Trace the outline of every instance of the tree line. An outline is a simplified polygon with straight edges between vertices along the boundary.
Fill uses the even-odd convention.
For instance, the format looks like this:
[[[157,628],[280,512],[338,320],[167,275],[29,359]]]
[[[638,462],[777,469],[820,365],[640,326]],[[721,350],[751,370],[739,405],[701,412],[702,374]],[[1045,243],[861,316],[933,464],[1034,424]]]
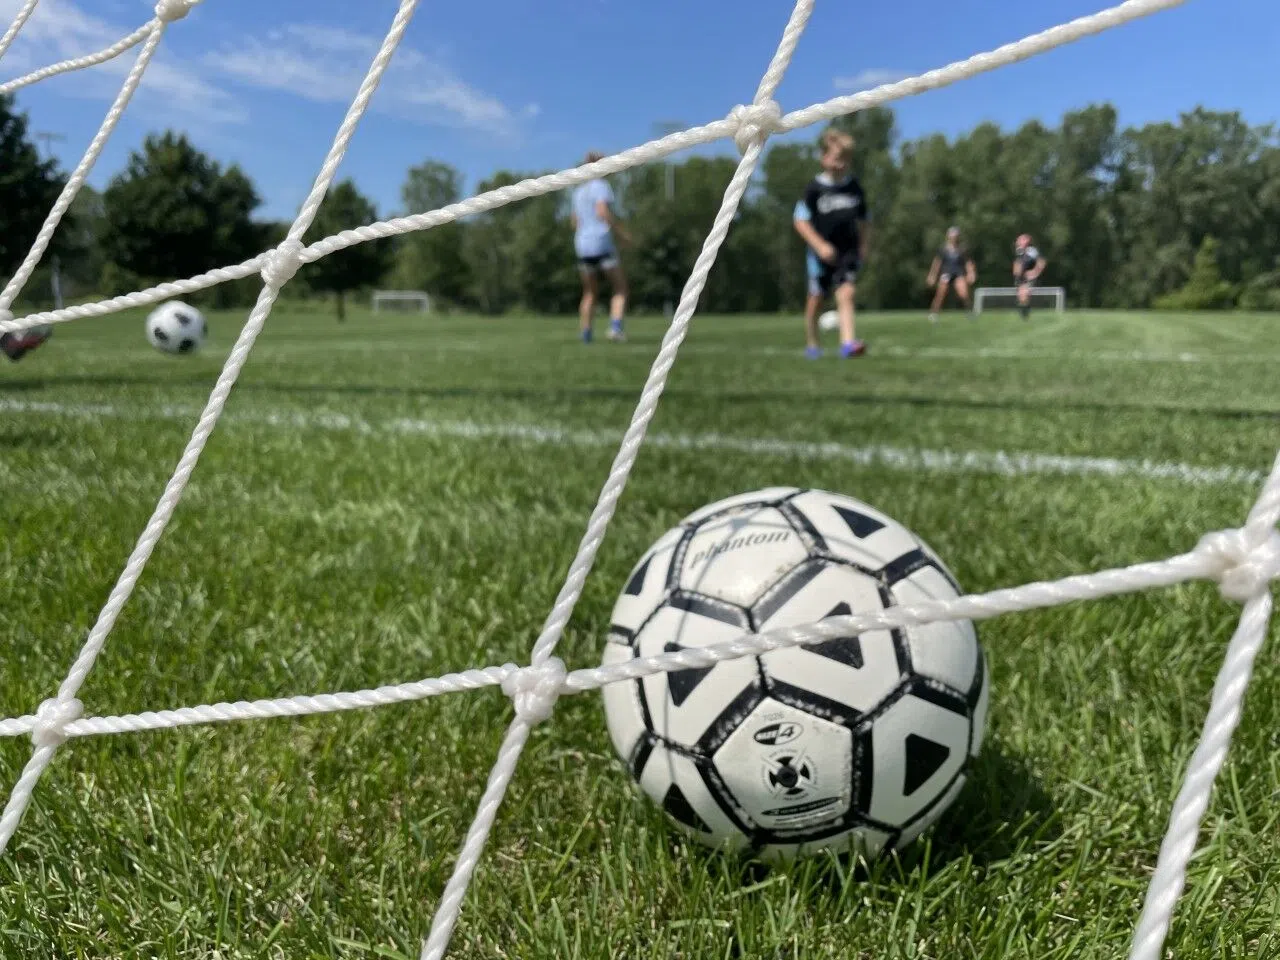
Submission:
[[[986,123],[953,140],[940,135],[903,140],[889,108],[869,110],[836,121],[856,138],[855,171],[866,189],[873,225],[871,254],[859,282],[859,302],[870,309],[922,309],[929,301],[923,278],[948,226],[959,225],[984,285],[1009,285],[1013,237],[1029,231],[1050,262],[1042,283],[1063,286],[1074,307],[1280,310],[1280,141],[1272,125],[1250,125],[1237,113],[1195,109],[1172,121],[1121,129],[1115,107],[1104,103],[1068,113],[1053,129],[1033,120],[1010,132]],[[102,192],[83,189],[51,247],[72,297],[111,296],[247,259],[282,240],[288,225],[255,217],[263,199],[238,165],[223,166],[194,147],[186,136],[172,131],[149,136]],[[350,248],[304,268],[286,290],[287,296],[332,297],[341,316],[347,296],[377,286],[427,291],[444,307],[492,314],[511,310],[569,313],[580,295],[564,193],[527,200],[430,230]],[[799,311],[805,291],[804,248],[790,225],[795,203],[818,167],[815,141],[775,143],[769,148],[709,279],[702,306],[716,312]],[[734,157],[693,157],[672,164],[652,163],[610,178],[634,243],[624,251],[635,309],[657,312],[677,298],[737,163]],[[0,275],[12,275],[67,177],[32,145],[26,117],[0,96]],[[333,185],[306,237],[308,241],[399,213],[428,211],[464,198],[464,177],[446,163],[428,159],[408,170],[401,191],[402,210],[381,212],[349,179]],[[252,303],[261,282],[251,278],[209,290],[204,302],[213,307]],[[477,194],[542,173],[503,170],[476,185]],[[43,305],[47,300],[47,263],[28,285],[28,302]]]

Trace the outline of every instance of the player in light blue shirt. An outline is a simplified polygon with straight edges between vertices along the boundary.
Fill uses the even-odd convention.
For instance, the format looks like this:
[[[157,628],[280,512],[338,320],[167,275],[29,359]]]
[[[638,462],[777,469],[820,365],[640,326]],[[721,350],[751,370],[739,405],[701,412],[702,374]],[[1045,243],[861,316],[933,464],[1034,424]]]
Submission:
[[[609,339],[619,341],[624,340],[623,324],[627,295],[627,284],[614,241],[615,233],[623,243],[629,242],[629,237],[613,210],[614,195],[606,181],[597,179],[588,181],[574,188],[571,195],[571,222],[574,229],[574,244],[584,291],[580,305],[580,331],[584,343],[591,343],[594,311],[599,287],[599,277],[603,272],[609,280],[612,290]],[[584,163],[591,163],[603,158],[600,153],[592,151],[585,158]]]

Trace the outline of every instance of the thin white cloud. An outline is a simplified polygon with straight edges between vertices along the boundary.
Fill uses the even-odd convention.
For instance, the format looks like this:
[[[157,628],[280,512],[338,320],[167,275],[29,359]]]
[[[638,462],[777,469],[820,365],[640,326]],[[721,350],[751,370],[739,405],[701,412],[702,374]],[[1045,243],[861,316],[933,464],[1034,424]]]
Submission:
[[[835,78],[834,85],[837,91],[844,92],[856,92],[874,88],[885,84],[897,82],[911,76],[911,72],[887,68],[868,68],[852,76]]]
[[[98,51],[132,32],[148,18],[144,8],[139,8],[137,22],[110,22],[85,11],[72,0],[41,0],[0,65],[0,75],[10,79],[54,63]],[[199,120],[204,124],[237,123],[246,119],[246,112],[234,98],[189,63],[167,52],[164,40],[148,68],[128,112],[152,121],[176,120],[183,121]],[[108,101],[114,98],[137,56],[138,47],[109,62],[49,82],[62,95]],[[22,5],[23,0],[0,0],[0,23],[7,27]]]
[[[206,67],[253,86],[280,91],[322,103],[349,103],[354,97],[382,38],[320,24],[293,24],[209,54],[205,59]],[[413,122],[478,130],[506,136],[517,132],[522,121],[538,115],[536,103],[513,109],[497,98],[467,83],[445,64],[416,49],[400,45],[372,101],[371,109]]]

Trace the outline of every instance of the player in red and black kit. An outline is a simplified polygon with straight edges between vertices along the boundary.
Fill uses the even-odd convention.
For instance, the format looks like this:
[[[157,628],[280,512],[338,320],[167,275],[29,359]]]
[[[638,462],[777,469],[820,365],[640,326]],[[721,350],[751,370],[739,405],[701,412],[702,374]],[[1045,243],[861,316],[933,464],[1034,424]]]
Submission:
[[[927,278],[927,285],[937,287],[930,311],[930,321],[936,323],[949,287],[953,285],[956,293],[972,316],[972,306],[969,294],[971,286],[976,282],[976,272],[972,258],[960,244],[960,230],[954,226],[947,230],[946,242],[934,259]]]
[[[1015,243],[1015,258],[1013,264],[1013,275],[1017,291],[1017,299],[1021,316],[1025,320],[1030,318],[1030,295],[1036,281],[1047,266],[1047,262],[1032,243],[1032,237],[1027,233],[1018,237]]]
[[[865,353],[866,345],[855,337],[855,285],[860,266],[865,263],[869,236],[867,204],[862,188],[850,169],[854,145],[853,137],[843,131],[828,129],[821,137],[823,172],[810,182],[794,213],[794,227],[809,247],[813,258],[811,284],[805,313],[807,354],[810,358],[820,356],[817,335],[817,314],[826,296],[834,293],[839,315],[842,357],[856,357]]]

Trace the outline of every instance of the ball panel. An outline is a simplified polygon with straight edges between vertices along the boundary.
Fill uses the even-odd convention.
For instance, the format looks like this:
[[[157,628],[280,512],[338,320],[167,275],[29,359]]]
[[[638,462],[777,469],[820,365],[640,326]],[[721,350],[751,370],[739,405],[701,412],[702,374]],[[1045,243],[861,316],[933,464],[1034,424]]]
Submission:
[[[902,850],[937,822],[958,797],[966,782],[966,774],[960,773],[940,800],[920,817],[902,830],[894,845],[896,849]]]
[[[913,625],[904,628],[910,655],[913,672],[944,684],[963,695],[973,686],[978,663],[979,652],[976,633],[971,622],[966,620]],[[912,605],[927,602],[933,599],[913,577],[897,583],[890,589],[895,600],[901,605]]]
[[[653,733],[689,749],[694,749],[713,728],[731,722],[739,701],[744,693],[757,699],[763,695],[756,659],[748,657],[721,662],[711,667],[690,669],[647,676],[640,682]],[[703,647],[732,640],[743,632],[741,627],[663,605],[646,623],[635,639],[638,656],[648,657],[684,648]]]
[[[970,692],[970,701],[972,714],[970,744],[970,756],[978,757],[986,731],[986,725],[990,696],[990,672],[984,656],[981,660],[979,678]]]
[[[895,558],[920,547],[917,540],[900,524],[861,501],[819,490],[808,490],[792,498],[788,504],[801,512],[825,542],[825,549],[833,555],[868,569],[879,569]]]
[[[804,831],[840,822],[852,808],[853,742],[851,730],[772,699],[765,699],[749,713],[714,754],[713,760],[726,788],[752,824],[769,831]]]
[[[640,775],[639,783],[643,791],[677,823],[683,832],[710,846],[723,846],[731,850],[746,847],[747,839],[743,826],[734,820],[711,792],[698,765],[689,757],[670,749],[662,743],[656,743]]]
[[[760,658],[767,680],[786,684],[865,713],[874,709],[903,679],[891,632],[877,629],[858,636],[770,651]],[[761,631],[816,622],[828,617],[882,608],[879,587],[873,580],[851,568],[835,564],[817,564],[817,574],[803,583],[785,602],[757,625]],[[774,606],[767,596],[760,606],[766,613]]]
[[[789,862],[801,857],[811,856],[831,848],[838,853],[847,853],[870,860],[879,855],[882,850],[894,847],[896,834],[878,828],[869,824],[857,823],[827,836],[798,843],[774,842],[761,847],[759,851],[761,858],[773,862]]]
[[[920,695],[923,691],[916,689],[897,699],[887,711],[874,719],[870,727],[873,762],[873,779],[869,815],[874,820],[898,827],[905,826],[936,802],[964,766],[968,755],[970,723],[966,714],[943,706]]]
[[[769,588],[808,557],[808,550],[793,527],[776,508],[748,506],[712,518],[699,525],[681,546],[677,560],[679,567],[677,583],[681,588],[746,606],[754,602]]]
[[[614,606],[611,617],[612,624],[634,634],[657,607],[666,595],[672,557],[684,531],[678,527],[665,532],[646,553],[629,573],[623,589]]]
[[[640,740],[647,732],[642,704],[640,698],[640,681],[627,680],[604,685],[601,690],[606,722],[611,740],[619,756],[630,761]],[[630,648],[614,643],[607,643],[602,659],[602,666],[609,666],[632,659],[634,655]]]
[[[682,526],[696,525],[720,512],[752,504],[767,504],[776,503],[798,492],[800,488],[790,487],[771,487],[728,497],[705,506],[689,514],[680,521]]]

